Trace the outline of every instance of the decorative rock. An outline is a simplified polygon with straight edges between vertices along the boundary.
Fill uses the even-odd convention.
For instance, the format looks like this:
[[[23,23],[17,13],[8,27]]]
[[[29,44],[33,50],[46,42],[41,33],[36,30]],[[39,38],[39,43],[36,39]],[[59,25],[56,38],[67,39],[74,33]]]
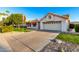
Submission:
[[[59,43],[59,44],[64,42],[60,40],[57,40],[56,38],[57,43]]]
[[[53,39],[49,41],[56,42],[58,41],[56,39]]]
[[[70,43],[62,41],[63,40],[54,39],[52,40],[51,41],[43,50],[40,51],[45,52],[79,52],[79,45],[77,44]]]

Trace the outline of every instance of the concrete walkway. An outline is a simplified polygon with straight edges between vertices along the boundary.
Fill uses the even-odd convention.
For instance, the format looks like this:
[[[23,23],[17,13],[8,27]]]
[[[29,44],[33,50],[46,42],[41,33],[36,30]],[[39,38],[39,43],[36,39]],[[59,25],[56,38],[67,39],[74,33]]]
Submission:
[[[9,35],[5,34],[5,39],[7,42],[7,43],[11,49],[11,51],[16,51],[14,52],[18,51],[17,52],[25,51],[29,52],[36,51],[41,51],[39,50],[43,49],[43,47],[47,45],[50,41],[49,38],[53,37],[51,38],[53,38],[57,36],[59,34],[57,33],[46,32],[36,31],[32,31],[32,32],[18,33],[19,34],[13,33],[12,34],[10,33]]]

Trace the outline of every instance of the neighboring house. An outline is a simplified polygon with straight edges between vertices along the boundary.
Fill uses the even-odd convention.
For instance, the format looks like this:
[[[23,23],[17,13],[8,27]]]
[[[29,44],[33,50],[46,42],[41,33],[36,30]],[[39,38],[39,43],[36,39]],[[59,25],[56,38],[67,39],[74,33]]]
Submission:
[[[69,26],[70,20],[69,21],[69,16],[67,15],[61,16],[56,14],[50,13],[49,13],[41,19],[39,20],[41,21],[36,21],[36,25],[35,26],[31,25],[31,28],[43,30],[47,30],[58,31],[66,32]]]
[[[69,29],[70,32],[75,32],[75,27],[74,29],[75,25],[75,24],[79,24],[79,22],[77,22],[73,21],[75,22],[70,22]]]
[[[74,22],[70,22],[70,27],[69,25],[70,31],[75,32],[75,25],[78,24],[79,26],[79,21],[72,21]]]
[[[75,22],[70,22],[70,24],[79,24],[79,21],[73,21]]]
[[[76,23],[77,24],[79,25],[79,21],[73,21],[75,22],[70,22],[70,29],[73,29]]]
[[[40,21],[36,19],[37,20],[33,20],[29,22],[27,22],[27,28],[36,29],[36,30],[40,29],[39,26],[40,24],[39,23]]]
[[[0,13],[0,21],[4,20],[7,16],[8,18],[8,14],[2,13]]]

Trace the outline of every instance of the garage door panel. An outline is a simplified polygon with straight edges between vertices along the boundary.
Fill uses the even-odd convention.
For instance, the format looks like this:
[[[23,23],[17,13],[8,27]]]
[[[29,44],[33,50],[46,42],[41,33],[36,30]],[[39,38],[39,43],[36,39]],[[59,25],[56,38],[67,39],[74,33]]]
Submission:
[[[51,24],[53,23],[49,24],[43,24],[44,31],[45,30],[54,30],[61,31],[61,23],[57,23]]]

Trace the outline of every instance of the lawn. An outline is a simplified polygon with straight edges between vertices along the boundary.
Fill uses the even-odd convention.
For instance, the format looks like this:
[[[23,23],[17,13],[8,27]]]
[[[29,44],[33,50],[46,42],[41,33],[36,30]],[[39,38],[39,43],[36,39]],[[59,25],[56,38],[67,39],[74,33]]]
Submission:
[[[79,44],[79,34],[69,34],[61,33],[55,38],[60,39],[66,42],[71,42],[72,43]]]

